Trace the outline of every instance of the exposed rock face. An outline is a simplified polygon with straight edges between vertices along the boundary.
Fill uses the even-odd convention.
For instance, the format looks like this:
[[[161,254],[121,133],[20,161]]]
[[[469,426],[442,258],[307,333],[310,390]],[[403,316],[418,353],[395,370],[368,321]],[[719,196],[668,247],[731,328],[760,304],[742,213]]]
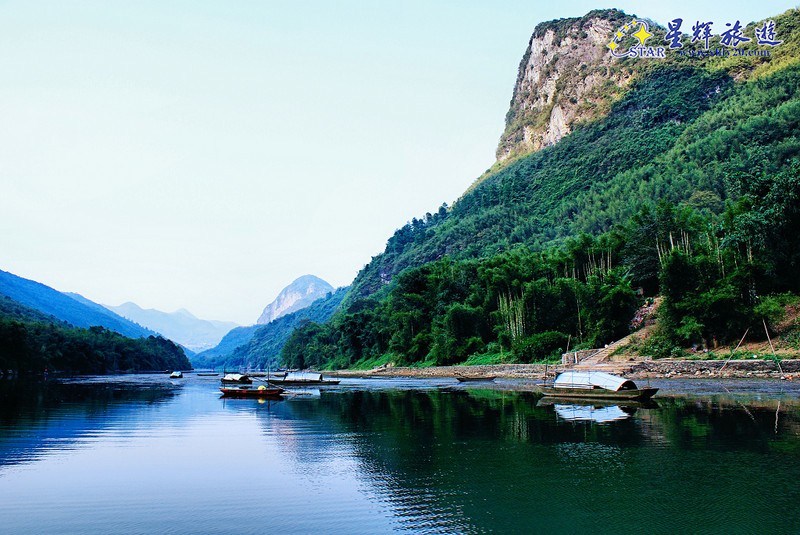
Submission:
[[[632,69],[610,54],[607,46],[617,28],[632,18],[617,10],[591,11],[585,17],[545,22],[536,27],[520,65],[509,112],[506,117],[506,128],[501,138],[496,155],[500,162],[520,154],[532,152],[553,144],[571,132],[577,122],[593,120],[606,114],[612,102],[620,96],[633,77]]]
[[[334,291],[333,287],[325,281],[313,275],[304,275],[294,281],[280,292],[276,299],[265,308],[256,324],[266,324],[280,317],[304,308],[328,293]]]

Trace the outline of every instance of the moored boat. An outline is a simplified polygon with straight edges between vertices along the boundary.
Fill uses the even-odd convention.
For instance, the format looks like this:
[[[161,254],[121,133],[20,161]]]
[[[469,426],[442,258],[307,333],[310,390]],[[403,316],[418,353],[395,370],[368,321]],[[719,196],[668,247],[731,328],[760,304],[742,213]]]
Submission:
[[[170,374],[170,378],[183,378],[183,375],[181,371],[174,371]]]
[[[271,376],[269,383],[274,385],[289,386],[305,386],[312,385],[316,386],[337,385],[341,381],[334,379],[325,379],[322,374],[314,372],[287,372],[283,377]]]
[[[460,382],[491,382],[495,380],[497,376],[489,376],[485,377],[477,376],[456,376],[456,379]]]
[[[247,375],[235,373],[229,373],[225,374],[221,380],[222,384],[252,384],[252,379]]]
[[[284,391],[281,387],[259,385],[257,388],[243,387],[219,387],[223,397],[256,398],[280,398]]]
[[[542,391],[545,396],[567,398],[579,398],[621,400],[646,400],[652,398],[658,390],[657,388],[640,388],[631,380],[604,372],[596,371],[566,371],[558,375],[552,385],[542,385]]]

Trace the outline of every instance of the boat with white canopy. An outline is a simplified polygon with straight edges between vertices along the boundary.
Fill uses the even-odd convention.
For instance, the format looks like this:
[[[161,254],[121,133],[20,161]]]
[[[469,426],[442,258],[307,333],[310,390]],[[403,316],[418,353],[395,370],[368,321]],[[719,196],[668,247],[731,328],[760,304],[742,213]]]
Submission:
[[[565,371],[558,375],[552,385],[543,386],[542,390],[545,396],[569,398],[580,398],[626,400],[646,400],[652,398],[658,390],[657,388],[638,388],[634,382],[626,378],[599,371]]]

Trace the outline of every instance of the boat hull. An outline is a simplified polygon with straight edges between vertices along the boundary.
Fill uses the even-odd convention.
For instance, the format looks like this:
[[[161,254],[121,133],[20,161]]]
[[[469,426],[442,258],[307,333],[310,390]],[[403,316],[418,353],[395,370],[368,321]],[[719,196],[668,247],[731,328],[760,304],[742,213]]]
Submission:
[[[553,397],[575,399],[625,400],[631,400],[642,401],[651,399],[657,392],[659,388],[646,388],[614,391],[597,388],[593,389],[571,388],[554,388],[549,386],[541,388],[544,396]]]
[[[270,379],[269,382],[271,385],[292,386],[318,386],[333,385],[337,385],[341,382],[339,380],[335,380],[327,379],[321,381],[317,381],[311,380],[312,381],[302,380],[290,380]]]
[[[280,398],[284,391],[282,388],[275,387],[267,388],[246,388],[235,388],[221,387],[220,389],[223,397],[247,398]]]
[[[460,382],[493,382],[496,378],[495,376],[481,377],[456,376],[456,379]]]

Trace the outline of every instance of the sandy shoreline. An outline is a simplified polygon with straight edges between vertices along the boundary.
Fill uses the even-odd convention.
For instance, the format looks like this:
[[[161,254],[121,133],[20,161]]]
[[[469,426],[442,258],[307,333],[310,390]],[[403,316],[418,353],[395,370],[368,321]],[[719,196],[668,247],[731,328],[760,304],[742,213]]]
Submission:
[[[758,360],[719,360],[707,361],[693,360],[663,359],[620,362],[613,362],[593,368],[599,371],[606,371],[636,379],[651,378],[688,378],[692,377],[721,378],[762,378],[795,380],[800,381],[800,359],[782,360],[779,365],[772,361]],[[416,377],[421,378],[444,377],[487,377],[533,379],[541,380],[545,378],[545,371],[548,377],[571,367],[560,365],[526,364],[502,364],[497,365],[463,366],[439,366],[423,368],[409,367],[383,367],[370,370],[340,370],[328,372],[325,375],[341,377]]]

